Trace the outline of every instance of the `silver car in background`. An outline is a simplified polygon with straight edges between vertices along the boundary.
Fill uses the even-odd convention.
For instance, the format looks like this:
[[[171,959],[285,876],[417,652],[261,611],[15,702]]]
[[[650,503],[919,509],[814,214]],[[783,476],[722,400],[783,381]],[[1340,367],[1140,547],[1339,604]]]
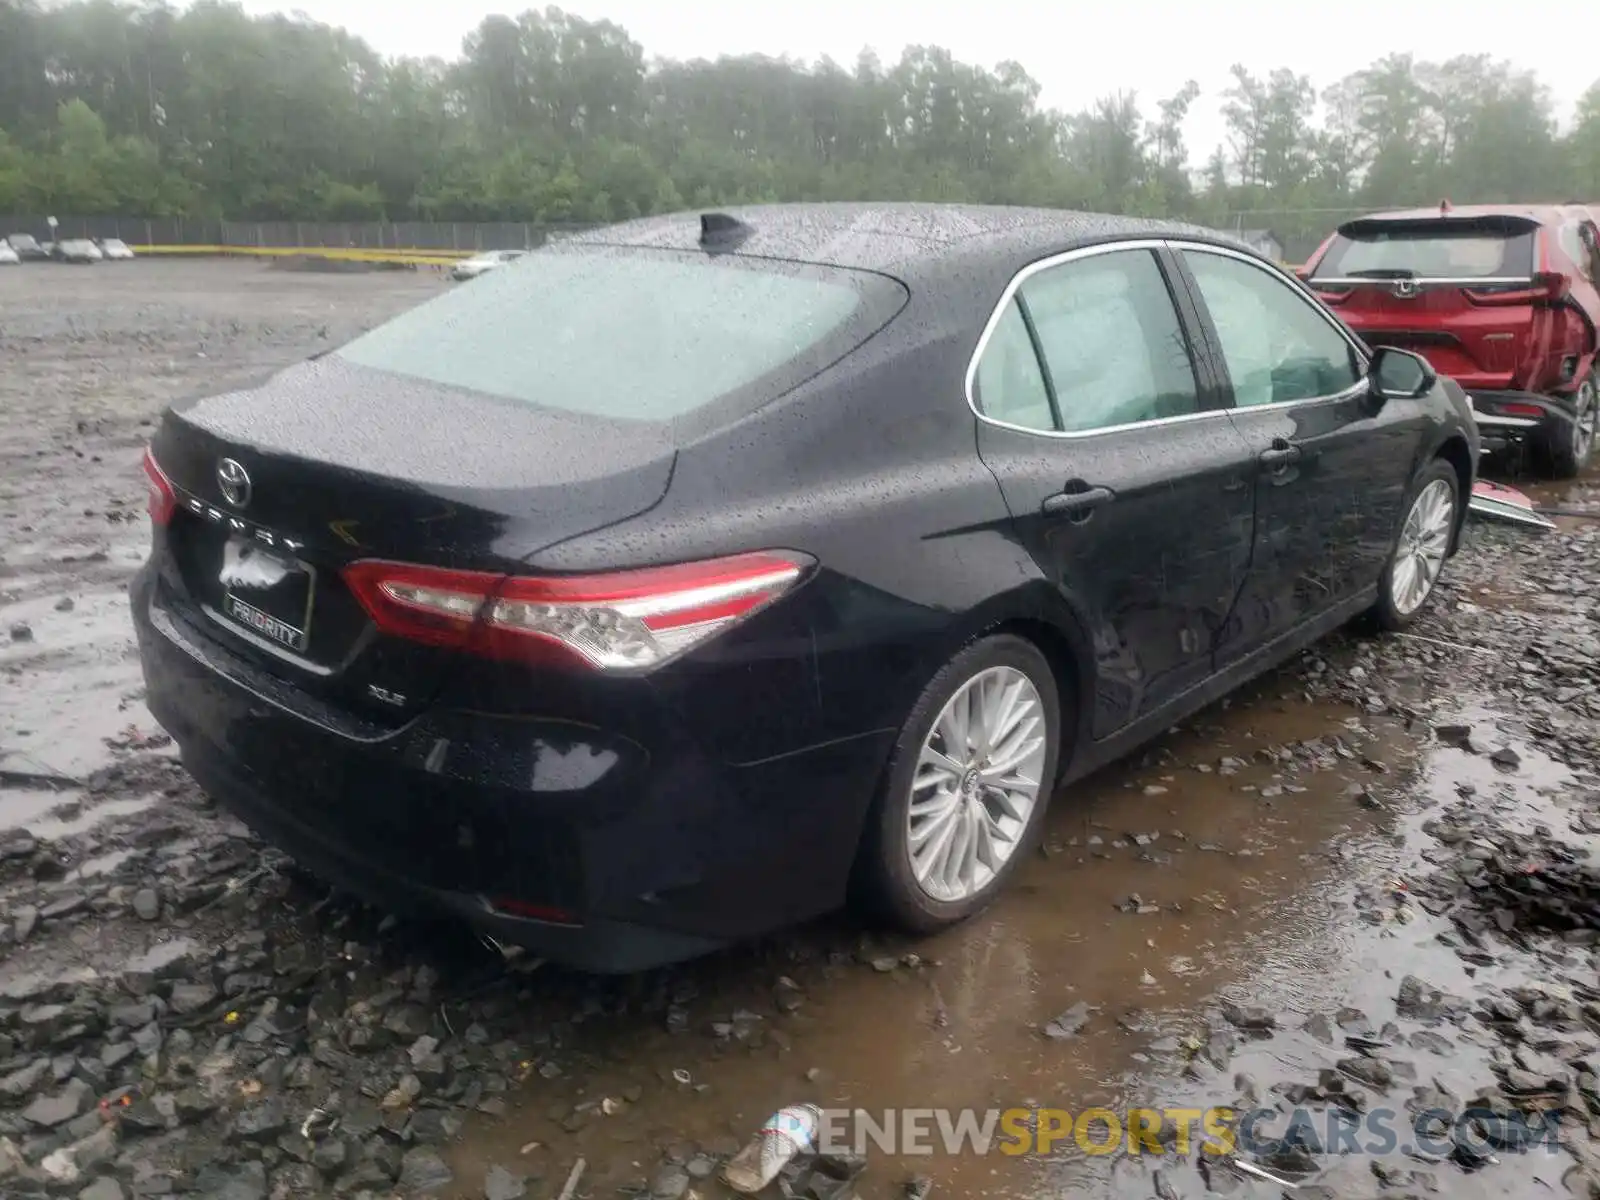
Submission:
[[[493,250],[483,252],[457,263],[451,271],[450,276],[453,280],[462,281],[473,279],[495,268],[522,257],[528,252],[521,250]]]

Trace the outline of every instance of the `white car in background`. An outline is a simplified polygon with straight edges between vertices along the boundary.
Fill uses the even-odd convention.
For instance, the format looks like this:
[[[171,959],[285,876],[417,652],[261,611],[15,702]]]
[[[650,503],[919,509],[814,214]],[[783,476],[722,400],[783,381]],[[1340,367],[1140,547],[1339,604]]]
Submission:
[[[52,245],[51,256],[54,260],[66,263],[89,264],[100,262],[103,257],[101,250],[91,239],[65,239]]]
[[[0,266],[20,264],[20,259],[18,255],[5,240],[0,240]]]
[[[494,250],[481,253],[457,263],[449,275],[453,280],[462,281],[473,279],[493,269],[522,257],[528,252],[523,250]]]
[[[99,240],[98,244],[104,258],[109,261],[128,261],[136,258],[133,251],[123,240],[116,238],[104,238]]]

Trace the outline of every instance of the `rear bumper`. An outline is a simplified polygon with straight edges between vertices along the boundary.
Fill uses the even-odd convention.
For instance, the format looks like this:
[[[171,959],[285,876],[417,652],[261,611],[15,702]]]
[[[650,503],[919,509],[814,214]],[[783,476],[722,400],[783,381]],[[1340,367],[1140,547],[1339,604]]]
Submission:
[[[1510,390],[1466,389],[1472,405],[1474,419],[1483,437],[1485,450],[1490,450],[1513,444],[1523,443],[1543,430],[1570,424],[1572,417],[1570,406],[1561,398],[1541,394]]]
[[[357,736],[291,706],[281,686],[260,686],[253,665],[238,659],[161,603],[148,565],[132,584],[131,600],[150,710],[179,746],[185,764],[206,792],[309,869],[389,909],[457,915],[481,931],[583,970],[631,971],[696,955],[821,914],[844,901],[861,827],[889,745],[886,734],[853,737],[743,767],[713,761],[688,744],[646,745],[623,734],[559,721],[433,710],[399,729]]]

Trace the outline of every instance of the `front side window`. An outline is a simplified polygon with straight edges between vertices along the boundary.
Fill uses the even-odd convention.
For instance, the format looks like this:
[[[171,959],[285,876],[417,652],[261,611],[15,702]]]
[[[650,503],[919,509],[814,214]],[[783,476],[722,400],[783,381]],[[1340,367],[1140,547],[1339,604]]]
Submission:
[[[1088,432],[1192,414],[1199,410],[1198,390],[1188,344],[1153,251],[1125,250],[1087,256],[1040,272],[1026,280],[1018,293],[1039,341],[1050,386],[1054,389],[1063,429],[1074,432]]]
[[[1203,251],[1187,250],[1183,253],[1215,326],[1238,407],[1245,407],[1330,396],[1354,387],[1362,378],[1359,362],[1349,342],[1300,292],[1270,272],[1240,259]]]

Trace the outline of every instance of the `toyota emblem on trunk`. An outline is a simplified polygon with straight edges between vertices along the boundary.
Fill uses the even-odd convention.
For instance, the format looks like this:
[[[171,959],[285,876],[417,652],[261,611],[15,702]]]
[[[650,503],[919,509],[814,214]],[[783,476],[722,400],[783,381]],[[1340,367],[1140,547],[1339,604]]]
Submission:
[[[1395,282],[1392,288],[1393,294],[1398,298],[1409,298],[1418,294],[1420,287],[1414,280],[1404,279]]]
[[[235,459],[225,458],[219,462],[216,472],[217,481],[223,498],[234,508],[244,508],[251,498],[251,480],[245,468]]]

